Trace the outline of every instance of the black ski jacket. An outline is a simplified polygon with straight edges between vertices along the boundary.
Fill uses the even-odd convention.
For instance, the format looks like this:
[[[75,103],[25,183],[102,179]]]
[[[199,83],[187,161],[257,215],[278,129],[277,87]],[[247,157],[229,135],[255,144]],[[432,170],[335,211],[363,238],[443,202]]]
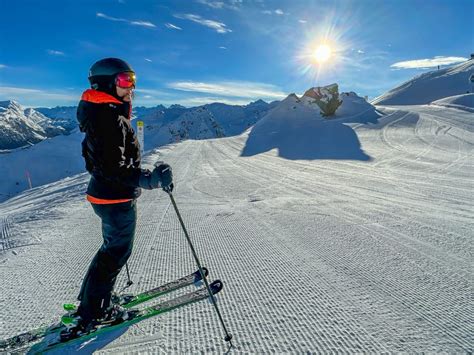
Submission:
[[[112,204],[115,200],[134,199],[140,196],[139,177],[142,172],[140,167],[141,159],[139,145],[134,131],[130,124],[131,107],[129,103],[121,101],[105,92],[89,89],[84,92],[77,110],[77,118],[81,132],[85,132],[85,137],[82,143],[82,154],[85,160],[87,171],[92,175],[87,189],[88,199],[94,203],[108,203],[108,201],[100,202],[98,200],[110,200]]]

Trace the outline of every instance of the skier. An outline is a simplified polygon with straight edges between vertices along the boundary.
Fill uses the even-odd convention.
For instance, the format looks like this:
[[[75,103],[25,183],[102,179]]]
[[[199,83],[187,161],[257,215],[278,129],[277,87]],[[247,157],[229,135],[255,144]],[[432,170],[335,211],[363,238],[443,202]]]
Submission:
[[[78,299],[80,303],[76,315],[75,325],[68,330],[66,336],[76,336],[91,330],[98,324],[105,321],[121,322],[127,318],[127,312],[119,306],[111,304],[111,295],[117,276],[131,254],[137,217],[136,200],[141,195],[141,188],[150,189],[162,188],[172,191],[173,187],[171,166],[161,163],[151,171],[139,168],[141,160],[139,144],[130,123],[132,97],[136,82],[135,73],[128,63],[118,58],[106,58],[96,62],[90,69],[88,78],[92,88],[85,91],[78,106],[77,117],[81,131],[86,134],[82,144],[82,154],[85,160],[86,168],[91,175],[87,191],[87,199],[91,204],[94,211],[101,219],[103,243],[91,262],[82,284]]]

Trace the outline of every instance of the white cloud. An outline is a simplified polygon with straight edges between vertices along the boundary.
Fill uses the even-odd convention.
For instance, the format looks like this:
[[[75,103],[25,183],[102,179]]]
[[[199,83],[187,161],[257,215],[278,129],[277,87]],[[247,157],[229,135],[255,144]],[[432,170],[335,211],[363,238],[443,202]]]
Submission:
[[[271,99],[280,99],[286,97],[286,94],[273,85],[261,83],[249,82],[218,82],[210,83],[187,81],[183,81],[179,82],[174,82],[166,84],[168,87],[176,90],[206,93],[221,96],[225,96],[239,98],[245,98],[256,99],[260,98]]]
[[[48,49],[50,50],[47,50],[48,54],[53,55],[59,56],[63,56],[65,55],[64,52],[55,50]]]
[[[468,58],[460,57],[452,57],[436,56],[431,59],[422,59],[406,61],[398,62],[391,65],[392,68],[402,69],[425,68],[429,68],[436,67],[439,65],[448,65],[462,62],[468,60]]]
[[[243,0],[229,0],[225,1],[207,0],[196,0],[196,2],[210,7],[216,9],[222,9],[227,8],[225,9],[239,10],[242,4]]]
[[[283,15],[285,14],[282,9],[278,9],[274,10],[266,10],[260,11],[264,14],[271,15],[275,14],[278,15]],[[300,22],[303,21],[305,20],[300,20]]]
[[[362,54],[366,53],[364,51],[359,49],[358,51],[357,49],[357,53]]]
[[[51,101],[58,102],[68,103],[79,102],[80,94],[74,95],[69,95],[60,93],[28,88],[0,86],[0,99],[5,100],[10,100],[12,99],[17,101],[23,105],[43,106],[47,106]]]
[[[145,58],[145,61],[150,62],[152,62],[152,60],[147,58]]]
[[[202,0],[197,0],[197,2],[208,6],[212,8],[219,9],[223,8],[224,6],[224,2],[220,1],[216,1]]]
[[[0,69],[6,68],[8,66],[1,64],[0,65]]]
[[[157,27],[152,23],[147,21],[143,21],[139,20],[133,21],[121,18],[118,18],[112,17],[102,13],[96,13],[96,16],[102,18],[112,21],[130,23],[128,24],[139,26],[152,28]]]
[[[224,46],[220,46],[219,49],[227,50],[226,49],[228,48]]]
[[[170,23],[166,23],[165,26],[170,29],[182,30],[183,29],[175,25]]]
[[[307,23],[307,21],[305,20],[300,19],[299,22],[303,24]]]
[[[190,14],[185,14],[183,15],[174,15],[176,18],[185,19],[195,22],[207,27],[214,29],[216,32],[224,34],[230,32],[232,32],[232,30],[228,29],[224,23],[219,22],[212,20],[205,19],[198,15]]]
[[[139,26],[155,28],[156,27],[153,23],[146,21],[131,21],[130,23],[131,25],[135,25]]]
[[[230,105],[246,105],[253,100],[247,99],[248,100],[242,99],[231,99],[223,97],[192,97],[190,98],[180,99],[175,102],[184,106],[198,106],[213,103],[222,103]]]

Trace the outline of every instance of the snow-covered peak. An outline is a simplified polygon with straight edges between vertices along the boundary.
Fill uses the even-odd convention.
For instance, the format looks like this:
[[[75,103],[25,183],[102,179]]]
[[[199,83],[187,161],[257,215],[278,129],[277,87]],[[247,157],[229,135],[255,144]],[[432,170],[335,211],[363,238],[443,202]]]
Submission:
[[[474,74],[474,58],[454,66],[428,72],[420,75],[406,82],[371,101],[372,104],[383,105],[405,105],[426,104],[442,98],[469,93],[473,90],[472,85],[469,81],[470,76]]]
[[[169,105],[169,109],[185,109],[187,108],[183,106],[178,104],[174,104],[170,106]]]
[[[51,122],[54,126],[58,126],[63,127],[66,131],[70,132],[78,127],[77,118],[76,120],[77,110],[77,106],[56,106],[58,107],[48,108],[41,107],[34,109],[52,120]]]
[[[0,101],[0,150],[8,150],[31,145],[53,136],[65,133],[65,130],[61,127],[55,126],[49,118],[31,108],[25,110],[17,101],[9,100],[9,101]]]
[[[263,100],[261,99],[259,99],[246,105],[246,107],[257,107],[268,106],[269,104]]]
[[[3,111],[7,110],[7,109],[18,113],[23,112],[24,109],[23,108],[17,101],[13,100],[9,100],[5,101],[0,101],[0,108]]]

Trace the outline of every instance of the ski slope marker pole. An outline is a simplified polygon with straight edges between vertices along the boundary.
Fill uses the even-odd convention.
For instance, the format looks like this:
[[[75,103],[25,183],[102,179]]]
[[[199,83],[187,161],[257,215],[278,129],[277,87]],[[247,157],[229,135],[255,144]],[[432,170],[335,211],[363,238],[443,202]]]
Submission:
[[[233,346],[231,341],[232,335],[228,332],[223,319],[211,290],[205,274],[195,250],[189,236],[173,196],[170,190],[166,188],[162,189],[168,194],[170,198],[180,223],[185,235],[194,257],[197,264],[203,280],[206,286],[208,292],[210,296],[223,329],[226,335],[224,339],[227,342],[229,342],[231,347]]]

